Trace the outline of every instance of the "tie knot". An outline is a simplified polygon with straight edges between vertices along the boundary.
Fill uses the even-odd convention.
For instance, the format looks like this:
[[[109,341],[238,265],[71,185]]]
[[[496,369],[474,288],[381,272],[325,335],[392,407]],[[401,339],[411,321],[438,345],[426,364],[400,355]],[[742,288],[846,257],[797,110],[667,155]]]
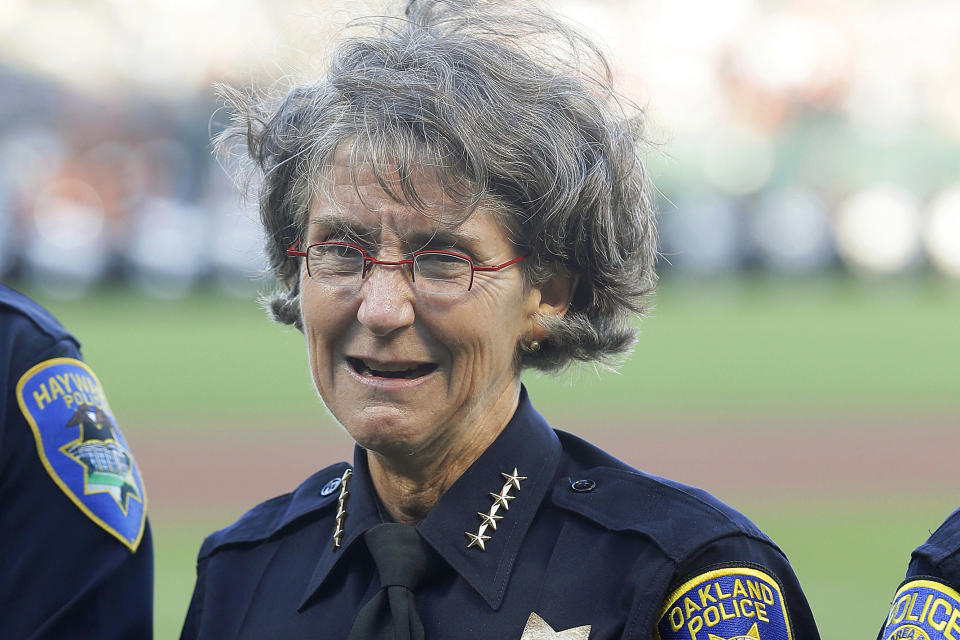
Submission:
[[[366,543],[377,567],[381,587],[400,586],[413,590],[424,574],[427,564],[427,556],[424,544],[415,527],[397,523],[383,523],[368,530],[365,534]]]

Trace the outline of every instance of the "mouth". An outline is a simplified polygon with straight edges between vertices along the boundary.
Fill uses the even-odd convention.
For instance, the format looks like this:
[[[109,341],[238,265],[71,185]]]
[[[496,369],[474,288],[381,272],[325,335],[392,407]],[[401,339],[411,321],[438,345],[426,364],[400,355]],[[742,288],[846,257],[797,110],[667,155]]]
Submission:
[[[410,380],[420,378],[430,374],[437,369],[437,365],[433,363],[384,363],[347,356],[346,361],[349,367],[359,375],[363,377],[374,377],[396,379],[406,379]]]

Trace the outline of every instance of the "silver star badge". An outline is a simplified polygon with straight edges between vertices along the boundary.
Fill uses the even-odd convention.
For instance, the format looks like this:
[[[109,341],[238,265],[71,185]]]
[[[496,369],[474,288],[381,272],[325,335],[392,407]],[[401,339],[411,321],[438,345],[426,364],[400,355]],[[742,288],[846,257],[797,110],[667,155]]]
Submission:
[[[586,625],[559,631],[555,631],[552,627],[537,614],[532,612],[529,617],[525,626],[520,640],[588,640],[591,628],[591,625]]]

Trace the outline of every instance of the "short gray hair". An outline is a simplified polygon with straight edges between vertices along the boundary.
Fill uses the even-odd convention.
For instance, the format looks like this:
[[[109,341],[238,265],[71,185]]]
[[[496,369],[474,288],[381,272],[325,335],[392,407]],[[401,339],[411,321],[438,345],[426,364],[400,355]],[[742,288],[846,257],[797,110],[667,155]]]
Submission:
[[[221,87],[221,93],[233,115],[231,123],[216,139],[221,151],[239,139],[262,176],[259,201],[270,267],[282,287],[266,300],[275,320],[300,327],[298,263],[285,250],[304,235],[310,203],[332,171],[336,151],[350,147],[351,172],[355,181],[358,169],[368,163],[388,195],[423,212],[426,208],[411,178],[413,167],[433,169],[447,196],[470,211],[481,205],[496,211],[511,240],[529,258],[520,263],[527,285],[536,285],[559,273],[578,276],[579,282],[565,317],[543,320],[551,336],[535,351],[518,344],[518,366],[553,371],[575,360],[613,363],[632,348],[637,336],[635,318],[645,313],[655,286],[656,233],[649,186],[639,155],[644,145],[642,111],[613,90],[608,61],[596,45],[573,28],[531,4],[488,0],[411,0],[403,17],[379,17],[354,22],[356,32],[337,43],[326,76],[313,84],[294,86],[279,97]]]

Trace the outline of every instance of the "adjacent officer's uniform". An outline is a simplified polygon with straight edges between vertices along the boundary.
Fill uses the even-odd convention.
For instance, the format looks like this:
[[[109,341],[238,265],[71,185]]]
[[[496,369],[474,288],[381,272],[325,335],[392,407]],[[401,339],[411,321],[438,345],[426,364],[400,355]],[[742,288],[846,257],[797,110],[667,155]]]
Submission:
[[[781,551],[745,517],[702,491],[637,471],[573,435],[554,431],[531,406],[523,390],[517,412],[503,432],[441,498],[417,528],[433,561],[414,593],[427,639],[670,639],[727,640],[731,638],[813,640],[819,638],[811,612],[791,568]],[[199,553],[197,583],[181,638],[347,638],[358,612],[381,588],[364,533],[387,519],[370,480],[365,451],[357,448],[353,467],[341,462],[312,476],[294,492],[260,504],[234,524],[207,537]]]
[[[153,560],[150,531],[145,516],[146,499],[140,474],[112,414],[96,375],[82,362],[78,342],[42,306],[0,284],[0,523],[3,557],[0,575],[0,638],[54,638],[139,639],[152,637]]]
[[[894,597],[889,614],[878,637],[882,640],[906,638],[928,638],[932,640],[951,640],[960,639],[960,509],[958,509],[920,546],[913,551],[904,582],[899,587]]]

